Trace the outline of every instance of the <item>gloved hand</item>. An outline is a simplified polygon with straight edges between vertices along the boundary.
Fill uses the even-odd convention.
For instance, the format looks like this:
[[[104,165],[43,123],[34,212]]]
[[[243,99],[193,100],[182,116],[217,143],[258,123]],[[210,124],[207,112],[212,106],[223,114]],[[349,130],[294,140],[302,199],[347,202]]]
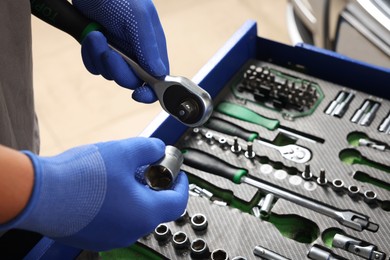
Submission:
[[[38,232],[55,240],[75,247],[97,251],[101,251],[130,245],[139,238],[153,231],[159,223],[175,220],[184,212],[188,198],[188,180],[184,173],[180,173],[172,189],[159,191],[154,190],[137,180],[144,172],[136,169],[146,169],[142,166],[158,161],[164,154],[165,146],[162,141],[154,138],[132,138],[127,140],[107,142],[77,147],[53,157],[41,157],[25,151],[32,161],[35,175],[33,192],[27,206],[17,218],[6,224],[5,228],[18,228]],[[5,227],[0,224],[0,230]]]
[[[146,71],[155,76],[164,76],[169,74],[169,67],[165,36],[156,10],[151,0],[73,0],[73,5],[84,15],[102,25],[106,31],[105,33],[109,41],[119,48],[130,57],[136,60]],[[108,48],[106,38],[99,32],[92,32],[86,37],[82,43],[82,56],[85,65],[90,72],[97,75],[100,74],[109,80],[114,80],[120,85],[126,88],[135,89],[132,96],[134,100],[145,103],[151,103],[158,100],[154,93],[149,87],[141,86],[143,82],[138,79],[124,60],[119,55]]]

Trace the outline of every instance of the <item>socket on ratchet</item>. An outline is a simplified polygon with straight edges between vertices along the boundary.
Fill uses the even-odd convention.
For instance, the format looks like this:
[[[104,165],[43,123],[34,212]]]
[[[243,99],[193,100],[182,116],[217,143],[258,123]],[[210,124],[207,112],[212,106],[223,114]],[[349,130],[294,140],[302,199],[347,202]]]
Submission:
[[[117,52],[129,65],[138,77],[150,86],[154,91],[163,109],[184,124],[191,127],[195,127],[203,125],[209,118],[213,110],[212,100],[208,92],[207,92],[190,80],[184,77],[178,76],[172,76],[168,75],[161,78],[157,78],[151,75],[147,72],[138,64],[115,47],[109,44],[110,48]]]

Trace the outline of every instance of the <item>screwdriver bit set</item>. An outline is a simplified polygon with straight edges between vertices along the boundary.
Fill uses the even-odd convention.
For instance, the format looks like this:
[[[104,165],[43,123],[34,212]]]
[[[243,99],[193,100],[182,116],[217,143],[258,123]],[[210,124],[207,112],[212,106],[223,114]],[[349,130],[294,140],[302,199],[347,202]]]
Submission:
[[[174,119],[168,118],[159,125],[152,126],[151,134],[180,149],[184,158],[182,169],[190,180],[188,206],[182,216],[175,221],[160,224],[153,232],[142,238],[132,247],[100,253],[103,259],[122,255],[161,259],[310,259],[318,260],[333,259],[390,259],[390,97],[389,93],[390,71],[355,62],[309,46],[290,47],[257,37],[255,23],[247,22],[204,71],[203,77],[199,84],[207,90],[213,98],[214,110],[207,122],[201,126],[188,128],[177,124]]]

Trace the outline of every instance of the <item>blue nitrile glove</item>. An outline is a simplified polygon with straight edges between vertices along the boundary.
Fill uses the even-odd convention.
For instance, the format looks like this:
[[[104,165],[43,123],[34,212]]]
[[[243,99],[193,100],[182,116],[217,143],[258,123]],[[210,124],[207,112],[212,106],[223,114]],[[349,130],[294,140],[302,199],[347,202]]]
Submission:
[[[53,157],[41,157],[24,150],[33,162],[35,176],[33,192],[27,206],[19,216],[5,225],[0,225],[0,229],[20,228],[40,233],[62,243],[80,248],[98,251],[127,246],[133,243],[139,238],[151,232],[160,223],[175,220],[184,212],[188,198],[188,180],[184,173],[180,173],[172,189],[159,191],[154,190],[138,180],[142,179],[145,166],[158,160],[164,155],[165,145],[161,140],[153,138],[133,138],[120,141],[114,141],[82,146],[72,149]]]
[[[84,15],[102,25],[106,31],[105,33],[109,41],[119,48],[128,56],[135,59],[146,71],[155,76],[164,76],[169,74],[169,66],[165,36],[156,10],[151,0],[73,0],[73,5]],[[141,86],[143,82],[137,78],[125,61],[116,53],[109,50],[105,36],[98,32],[92,32],[86,37],[82,43],[82,56],[85,65],[90,72],[96,75],[101,74],[107,79],[114,80],[120,85],[126,88],[135,89],[132,96],[134,100],[145,103],[151,103],[157,100],[157,98],[153,91],[147,86]]]

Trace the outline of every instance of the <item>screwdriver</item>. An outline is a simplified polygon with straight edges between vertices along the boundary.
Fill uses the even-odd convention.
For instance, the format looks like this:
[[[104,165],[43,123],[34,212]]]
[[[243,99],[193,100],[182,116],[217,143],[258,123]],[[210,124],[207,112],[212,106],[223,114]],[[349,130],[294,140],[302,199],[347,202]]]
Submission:
[[[206,122],[205,126],[209,128],[232,136],[236,136],[249,142],[253,142],[255,139],[259,138],[259,134],[255,132],[251,131],[232,123],[217,117],[212,117]]]
[[[343,210],[306,197],[280,187],[274,186],[274,185],[263,180],[259,180],[248,176],[248,170],[234,166],[212,155],[193,148],[184,148],[182,151],[184,159],[184,164],[194,168],[200,170],[225,178],[237,184],[245,183],[254,187],[267,194],[270,193],[276,197],[281,198],[334,219],[343,225],[358,231],[367,230],[374,232],[378,230],[379,226],[375,223],[369,222],[368,217],[362,214],[348,210]]]
[[[111,43],[108,43],[109,47],[121,55],[138,77],[148,84],[154,91],[163,109],[179,121],[187,126],[194,127],[202,125],[210,116],[213,109],[211,97],[207,92],[190,80],[184,77],[167,75],[158,78],[153,76],[147,72],[139,65]],[[97,23],[90,20],[84,16],[71,4],[66,0],[30,0],[31,6],[31,12],[40,19],[69,34],[81,43],[88,34],[93,31],[100,31],[104,33],[104,28]]]
[[[255,138],[259,144],[267,146],[274,149],[278,150],[281,155],[286,159],[299,163],[305,163],[309,161],[312,156],[311,151],[304,147],[295,144],[291,144],[280,146],[276,145],[269,141],[259,137],[258,133],[250,131],[230,122],[216,117],[212,117],[207,121],[206,126],[211,129],[215,130],[228,135],[237,136],[248,141],[249,142],[253,142]]]
[[[324,139],[314,136],[310,134],[301,132],[294,129],[289,128],[280,124],[279,120],[265,117],[243,106],[236,104],[228,102],[222,102],[217,106],[216,111],[224,114],[241,120],[259,125],[269,130],[273,131],[277,129],[281,132],[285,132],[284,133],[294,137],[303,139],[311,142],[318,143],[324,143]]]

